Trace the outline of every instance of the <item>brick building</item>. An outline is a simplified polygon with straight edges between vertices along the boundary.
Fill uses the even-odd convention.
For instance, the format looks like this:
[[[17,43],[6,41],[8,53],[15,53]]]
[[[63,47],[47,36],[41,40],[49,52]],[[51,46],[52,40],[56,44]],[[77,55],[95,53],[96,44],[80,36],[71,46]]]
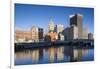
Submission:
[[[18,30],[15,31],[15,40],[18,41],[27,41],[31,40],[34,41],[38,41],[43,39],[43,29],[42,28],[38,28],[34,26],[33,26],[30,31],[26,31]]]

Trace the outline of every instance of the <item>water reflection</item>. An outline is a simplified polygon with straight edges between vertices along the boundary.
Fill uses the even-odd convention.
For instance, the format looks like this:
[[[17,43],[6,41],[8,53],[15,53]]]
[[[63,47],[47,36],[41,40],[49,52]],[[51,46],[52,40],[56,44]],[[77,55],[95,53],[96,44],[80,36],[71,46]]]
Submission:
[[[61,47],[57,48],[57,61],[62,61],[64,58],[64,47]]]
[[[38,63],[39,59],[39,50],[37,49],[35,50],[33,50],[32,53],[32,62],[34,63]]]
[[[52,47],[48,49],[48,62],[54,62],[54,60],[56,56],[56,48]]]
[[[89,49],[85,48],[85,49],[76,48],[68,46],[61,46],[57,47],[55,46],[51,46],[53,47],[41,48],[32,49],[30,50],[31,49],[27,50],[19,51],[15,52],[15,65],[22,65],[33,64],[37,64],[52,63],[67,62],[82,61],[89,61],[94,59],[94,50],[93,49]]]

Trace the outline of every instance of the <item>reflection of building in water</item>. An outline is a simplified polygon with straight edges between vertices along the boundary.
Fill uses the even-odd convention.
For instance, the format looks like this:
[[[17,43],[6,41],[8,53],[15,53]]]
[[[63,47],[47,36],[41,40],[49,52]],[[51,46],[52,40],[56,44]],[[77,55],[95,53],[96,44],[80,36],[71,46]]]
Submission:
[[[56,56],[55,51],[56,49],[53,47],[52,47],[48,49],[48,62],[54,62],[55,58],[55,54]]]
[[[79,61],[80,61],[82,57],[82,50],[80,49],[75,49],[73,52],[73,56],[74,54],[73,59]]]
[[[57,61],[62,61],[64,58],[64,52],[63,54],[64,50],[64,47],[58,47],[57,50]]]
[[[69,46],[65,46],[64,49],[64,55],[69,59],[66,61],[73,61],[73,47]]]
[[[73,54],[74,54],[73,58],[74,56],[74,60],[81,61],[83,56],[87,54],[88,54],[88,50],[86,49],[75,49]]]
[[[42,59],[43,59],[43,48],[39,48],[39,60]]]
[[[64,55],[69,56],[71,58],[67,60],[71,61],[69,62],[78,61],[82,61],[83,57],[84,56],[88,54],[89,53],[88,49],[75,49],[72,47],[67,46],[65,47],[64,48]]]
[[[89,50],[87,49],[83,49],[82,52],[83,57],[84,56],[89,53]]]
[[[19,59],[23,59],[26,58],[26,59],[31,57],[31,51],[27,50],[26,51],[18,52],[16,52],[15,57],[15,58]]]
[[[43,52],[42,59],[46,59],[44,61],[48,62],[48,52],[44,47]]]
[[[32,53],[32,59],[33,63],[38,63],[39,59],[39,50],[33,50]]]

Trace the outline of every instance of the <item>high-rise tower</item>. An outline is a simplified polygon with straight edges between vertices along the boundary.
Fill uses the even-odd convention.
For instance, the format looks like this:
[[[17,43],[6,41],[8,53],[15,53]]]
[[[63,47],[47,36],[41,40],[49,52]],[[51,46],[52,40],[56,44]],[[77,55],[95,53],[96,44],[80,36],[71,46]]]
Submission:
[[[54,23],[51,19],[48,26],[48,32],[51,32],[52,31],[53,33],[54,29]]]
[[[82,39],[83,35],[83,24],[82,26],[83,20],[83,15],[79,14],[74,14],[76,15],[70,15],[70,26],[74,26],[78,27],[78,39]]]

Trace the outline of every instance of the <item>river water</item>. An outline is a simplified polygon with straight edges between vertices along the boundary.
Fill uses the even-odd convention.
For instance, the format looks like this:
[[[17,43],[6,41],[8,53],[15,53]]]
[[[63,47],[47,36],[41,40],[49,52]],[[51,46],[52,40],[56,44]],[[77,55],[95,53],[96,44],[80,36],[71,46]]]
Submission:
[[[15,54],[15,59],[14,57],[15,61],[15,65],[25,65],[40,64],[55,63],[71,62],[75,62],[86,61],[93,61],[94,59],[94,49],[92,48],[77,48],[70,46],[53,46],[51,47],[46,47],[42,48],[44,47],[40,48],[30,49],[20,51],[16,51]]]

